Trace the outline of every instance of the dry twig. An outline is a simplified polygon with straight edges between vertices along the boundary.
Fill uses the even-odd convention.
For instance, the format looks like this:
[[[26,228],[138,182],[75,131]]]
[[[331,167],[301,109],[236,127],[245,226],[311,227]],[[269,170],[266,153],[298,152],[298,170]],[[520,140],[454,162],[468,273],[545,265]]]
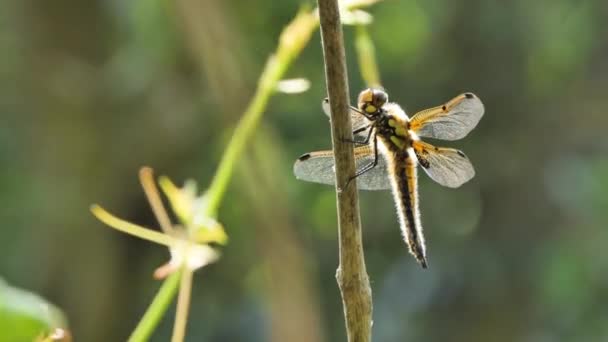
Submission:
[[[336,275],[342,298],[346,323],[348,342],[366,342],[371,340],[371,319],[372,309],[371,290],[364,260],[357,189],[355,181],[345,187],[348,180],[355,172],[355,168],[352,145],[345,141],[353,139],[348,107],[350,102],[349,96],[342,28],[337,0],[318,0],[320,22],[323,46],[327,88],[331,106],[332,137],[336,171],[336,182],[339,234],[339,245],[340,263]]]

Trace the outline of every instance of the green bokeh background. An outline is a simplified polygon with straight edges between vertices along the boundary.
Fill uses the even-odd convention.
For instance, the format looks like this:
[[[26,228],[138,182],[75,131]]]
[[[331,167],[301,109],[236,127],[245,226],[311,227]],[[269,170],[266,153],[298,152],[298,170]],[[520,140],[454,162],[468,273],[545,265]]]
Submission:
[[[393,101],[401,103],[409,113],[439,104],[464,91],[474,91],[486,105],[486,116],[466,139],[444,145],[461,147],[474,162],[478,176],[457,191],[440,187],[421,173],[420,192],[422,217],[428,244],[430,270],[419,269],[401,239],[390,192],[361,193],[361,204],[366,258],[374,297],[374,341],[599,341],[608,339],[608,136],[608,40],[607,1],[488,1],[408,0],[381,2],[370,10],[376,21],[368,28],[375,44],[382,80]],[[179,182],[194,177],[203,187],[208,184],[234,126],[255,89],[256,80],[281,31],[300,7],[302,1],[77,0],[0,1],[0,220],[0,276],[13,285],[35,291],[64,309],[76,341],[122,341],[129,335],[159,286],[150,273],[168,258],[167,249],[112,231],[89,215],[88,206],[97,201],[119,216],[152,227],[157,226],[137,181],[137,170],[145,164]],[[345,336],[340,299],[334,276],[337,263],[337,239],[333,188],[296,181],[291,173],[293,160],[303,152],[330,147],[329,126],[319,107],[325,88],[319,37],[317,33],[287,75],[311,79],[312,88],[304,94],[274,96],[255,139],[242,160],[218,216],[231,238],[220,261],[195,274],[188,341],[343,341]],[[357,70],[353,28],[345,28],[352,99],[365,86]],[[165,342],[170,336],[173,312],[169,313],[152,340]]]

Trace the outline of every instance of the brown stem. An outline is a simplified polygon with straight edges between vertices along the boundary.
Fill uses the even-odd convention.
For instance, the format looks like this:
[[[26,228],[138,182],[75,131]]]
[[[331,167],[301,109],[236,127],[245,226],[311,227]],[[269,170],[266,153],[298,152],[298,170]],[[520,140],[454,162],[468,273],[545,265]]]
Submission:
[[[339,248],[340,262],[336,275],[342,298],[348,338],[348,342],[367,342],[371,340],[371,322],[372,306],[371,291],[365,265],[363,252],[357,189],[355,181],[346,186],[348,179],[355,174],[355,168],[352,145],[344,141],[352,139],[352,131],[348,107],[350,103],[342,31],[337,0],[318,0],[320,23],[324,54],[327,89],[331,107],[332,136],[335,162],[339,235]]]

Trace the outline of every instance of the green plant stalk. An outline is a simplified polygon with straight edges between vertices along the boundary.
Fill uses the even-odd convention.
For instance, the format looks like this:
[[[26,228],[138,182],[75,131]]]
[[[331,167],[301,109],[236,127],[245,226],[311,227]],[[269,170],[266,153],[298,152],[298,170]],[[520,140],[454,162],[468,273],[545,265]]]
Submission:
[[[273,90],[267,87],[263,87],[260,85],[257,90],[255,95],[235,130],[230,142],[223,156],[217,171],[207,192],[207,216],[213,217],[217,217],[217,212],[222,199],[233,172],[235,163],[246,145],[249,138],[255,130]],[[273,73],[278,74],[280,73],[276,67]],[[285,68],[284,63],[279,63]]]
[[[127,342],[143,342],[148,341],[173,299],[179,286],[179,281],[182,275],[183,269],[181,268],[166,278],[146,312],[129,338]]]
[[[367,86],[377,88],[381,87],[381,83],[375,55],[375,50],[373,42],[365,25],[357,25],[356,31],[355,44],[360,72]]]
[[[270,98],[276,90],[277,83],[281,80],[288,68],[308,42],[313,32],[318,26],[318,18],[310,11],[300,11],[294,19],[282,32],[276,53],[269,58],[261,75],[256,91],[243,116],[236,127],[230,142],[223,156],[216,173],[207,192],[207,215],[215,218],[224,194],[233,173],[235,163],[240,157],[249,140],[257,128]]]
[[[239,158],[258,125],[262,115],[271,96],[275,91],[278,82],[306,44],[314,31],[318,26],[318,19],[313,12],[300,11],[291,23],[282,32],[276,54],[270,57],[260,78],[256,92],[236,128],[232,138],[223,156],[217,171],[207,192],[208,205],[206,211],[206,216],[217,217],[217,211],[233,172],[235,163]],[[182,268],[165,280],[161,288],[129,339],[129,342],[147,341],[159,322],[176,293],[180,283]]]

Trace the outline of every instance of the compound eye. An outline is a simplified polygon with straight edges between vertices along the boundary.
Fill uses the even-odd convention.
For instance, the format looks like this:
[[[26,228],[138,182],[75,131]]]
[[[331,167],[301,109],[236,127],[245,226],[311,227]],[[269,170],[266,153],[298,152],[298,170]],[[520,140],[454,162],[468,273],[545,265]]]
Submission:
[[[379,90],[374,90],[373,102],[377,107],[381,107],[388,102],[388,96],[386,92]]]

